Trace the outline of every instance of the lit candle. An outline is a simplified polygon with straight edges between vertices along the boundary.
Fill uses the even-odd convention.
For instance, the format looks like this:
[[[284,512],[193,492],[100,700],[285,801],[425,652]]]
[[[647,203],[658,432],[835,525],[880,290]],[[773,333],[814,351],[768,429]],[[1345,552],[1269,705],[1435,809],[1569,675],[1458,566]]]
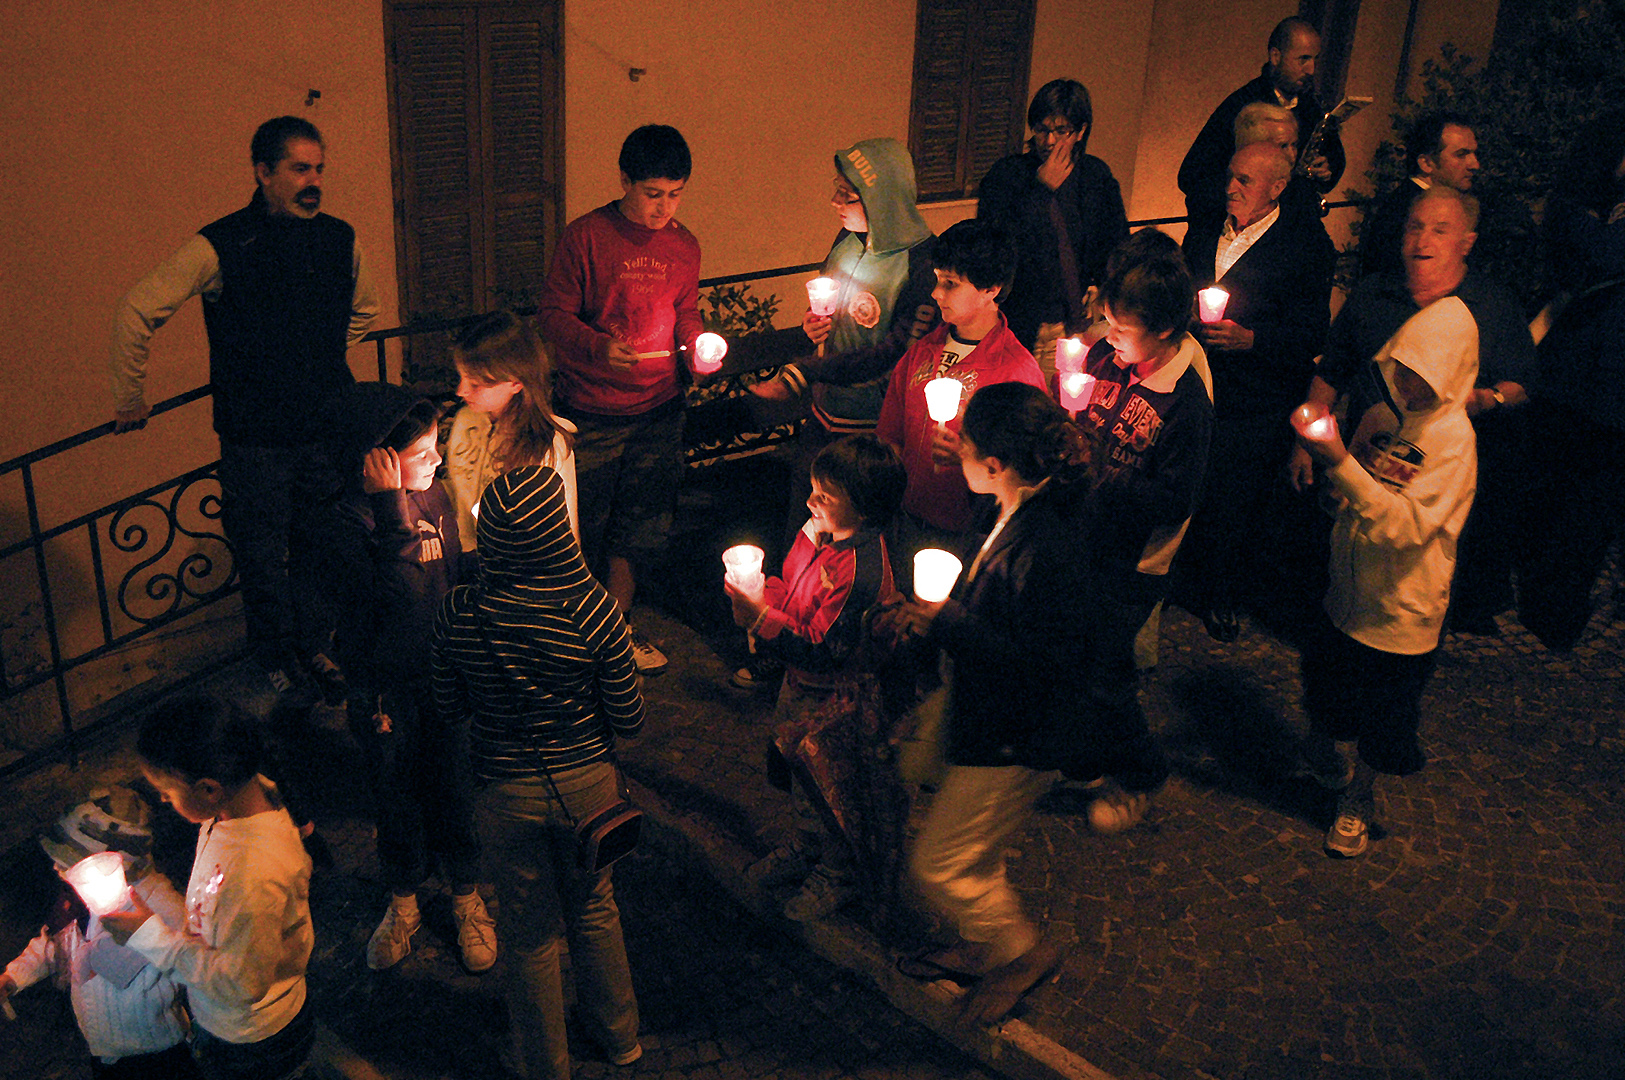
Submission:
[[[826,317],[833,315],[835,308],[838,285],[834,279],[827,277],[817,277],[807,282],[810,312],[815,316]]]
[[[471,515],[477,523],[480,513],[480,505],[478,500],[471,505]]]
[[[1306,402],[1294,410],[1290,420],[1294,429],[1306,438],[1313,440],[1324,440],[1332,437],[1336,431],[1335,421],[1330,415],[1326,406],[1318,402]]]
[[[102,852],[87,857],[63,872],[63,876],[76,891],[92,913],[99,917],[114,913],[124,908],[128,901],[128,888],[126,883],[122,858],[117,852]]]
[[[1056,370],[1060,373],[1074,373],[1081,372],[1087,351],[1084,341],[1079,337],[1060,338],[1056,343]]]
[[[1217,323],[1223,319],[1229,296],[1228,291],[1218,286],[1212,286],[1198,291],[1198,306],[1200,320],[1204,323]]]
[[[725,566],[725,579],[753,599],[759,599],[765,587],[765,581],[762,571],[764,552],[760,547],[746,544],[729,547],[721,556]]]
[[[926,548],[916,553],[914,560],[914,590],[916,598],[925,603],[938,603],[947,599],[962,570],[962,562],[949,552],[940,549]]]
[[[1088,407],[1092,399],[1096,378],[1085,373],[1077,372],[1067,372],[1059,377],[1060,405],[1069,412],[1076,413]]]
[[[707,332],[699,335],[695,341],[693,353],[693,366],[696,374],[711,374],[720,370],[722,362],[728,351],[727,341],[718,334]]]
[[[924,390],[928,414],[940,427],[957,416],[964,385],[957,379],[944,377],[930,380],[926,383]]]

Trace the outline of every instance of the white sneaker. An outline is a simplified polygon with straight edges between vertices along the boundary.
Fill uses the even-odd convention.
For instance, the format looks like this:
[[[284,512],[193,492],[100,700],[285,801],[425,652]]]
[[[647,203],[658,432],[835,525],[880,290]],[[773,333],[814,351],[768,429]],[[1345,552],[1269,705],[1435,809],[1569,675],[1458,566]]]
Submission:
[[[463,964],[470,973],[481,973],[488,970],[495,964],[497,956],[497,941],[494,921],[487,911],[479,893],[475,891],[466,896],[453,896],[453,914]]]
[[[1144,818],[1149,807],[1149,795],[1143,792],[1131,793],[1114,787],[1096,799],[1090,806],[1089,821],[1092,828],[1098,834],[1113,835],[1123,832],[1139,824]]]
[[[422,923],[416,895],[408,897],[393,897],[380,923],[371,936],[367,946],[367,964],[370,969],[380,971],[393,967],[411,953],[411,937]]]
[[[1369,829],[1367,821],[1361,814],[1340,807],[1334,823],[1326,834],[1325,847],[1328,854],[1346,858],[1354,858],[1364,853],[1369,844]]]
[[[640,1043],[634,1043],[630,1049],[618,1054],[611,1054],[609,1058],[611,1064],[621,1067],[630,1065],[641,1059],[643,1055],[643,1049]]]
[[[668,658],[636,628],[630,628],[631,643],[634,661],[638,672],[643,675],[653,675],[664,671],[668,665]]]

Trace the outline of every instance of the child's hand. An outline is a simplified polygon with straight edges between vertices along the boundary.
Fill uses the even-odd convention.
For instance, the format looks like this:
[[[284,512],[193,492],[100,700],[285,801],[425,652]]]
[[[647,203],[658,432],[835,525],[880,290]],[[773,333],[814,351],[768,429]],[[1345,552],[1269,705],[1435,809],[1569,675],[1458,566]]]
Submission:
[[[636,350],[631,346],[615,338],[608,338],[603,348],[603,357],[611,366],[621,368],[630,368],[636,366],[639,361]]]
[[[732,604],[733,618],[737,626],[748,629],[769,608],[764,599],[751,597],[724,578],[724,589]]]
[[[832,324],[832,316],[816,316],[810,311],[804,316],[802,327],[805,334],[814,345],[822,345],[828,338]]]
[[[363,462],[363,489],[368,494],[376,494],[381,492],[400,490],[403,484],[399,456],[396,451],[388,447],[380,446],[369,450]]]
[[[932,429],[931,456],[934,465],[939,467],[958,466],[960,462],[960,433],[936,424]]]
[[[1299,446],[1306,450],[1318,464],[1333,468],[1349,456],[1340,434],[1336,419],[1327,413],[1325,406],[1314,402],[1308,402],[1294,410],[1291,419],[1291,424],[1297,436]]]
[[[128,893],[129,903],[128,909],[101,917],[101,924],[119,945],[125,945],[128,940],[154,913],[132,888]]]
[[[17,989],[16,983],[12,977],[0,971],[0,1001],[4,1000],[16,993]]]

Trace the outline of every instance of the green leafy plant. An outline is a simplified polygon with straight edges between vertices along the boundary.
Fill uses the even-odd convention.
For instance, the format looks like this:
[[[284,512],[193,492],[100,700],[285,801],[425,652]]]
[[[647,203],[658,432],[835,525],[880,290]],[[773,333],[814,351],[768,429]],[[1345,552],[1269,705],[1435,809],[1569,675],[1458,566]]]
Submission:
[[[1547,252],[1540,227],[1547,193],[1579,127],[1625,99],[1625,4],[1615,0],[1544,0],[1539,13],[1525,16],[1525,31],[1497,49],[1483,65],[1446,42],[1438,57],[1423,63],[1420,94],[1398,100],[1392,119],[1393,137],[1380,144],[1366,176],[1373,192],[1384,193],[1405,178],[1403,136],[1417,117],[1430,110],[1452,110],[1470,118],[1478,141],[1481,166],[1473,187],[1483,207],[1472,263],[1516,290],[1531,313],[1550,295]],[[1350,189],[1346,197],[1364,202],[1368,196]]]
[[[715,285],[702,295],[702,319],[707,330],[729,338],[736,338],[771,329],[780,304],[778,295],[763,297],[754,296],[748,284]]]

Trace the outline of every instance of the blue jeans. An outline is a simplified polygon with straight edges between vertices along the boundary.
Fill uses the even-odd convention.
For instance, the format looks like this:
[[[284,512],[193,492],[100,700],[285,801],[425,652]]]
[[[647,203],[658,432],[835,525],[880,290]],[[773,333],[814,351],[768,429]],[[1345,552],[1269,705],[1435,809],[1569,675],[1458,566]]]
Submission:
[[[497,891],[499,935],[507,952],[507,997],[512,1036],[531,1077],[567,1080],[571,1076],[557,926],[562,918],[568,939],[578,1012],[591,1028],[589,1033],[611,1056],[625,1053],[637,1044],[639,1018],[609,868],[593,875],[578,869],[575,831],[543,778],[495,783],[479,793],[476,810],[480,834]],[[580,821],[617,799],[618,787],[613,766],[602,760],[574,768],[553,770],[553,778],[570,812]]]

